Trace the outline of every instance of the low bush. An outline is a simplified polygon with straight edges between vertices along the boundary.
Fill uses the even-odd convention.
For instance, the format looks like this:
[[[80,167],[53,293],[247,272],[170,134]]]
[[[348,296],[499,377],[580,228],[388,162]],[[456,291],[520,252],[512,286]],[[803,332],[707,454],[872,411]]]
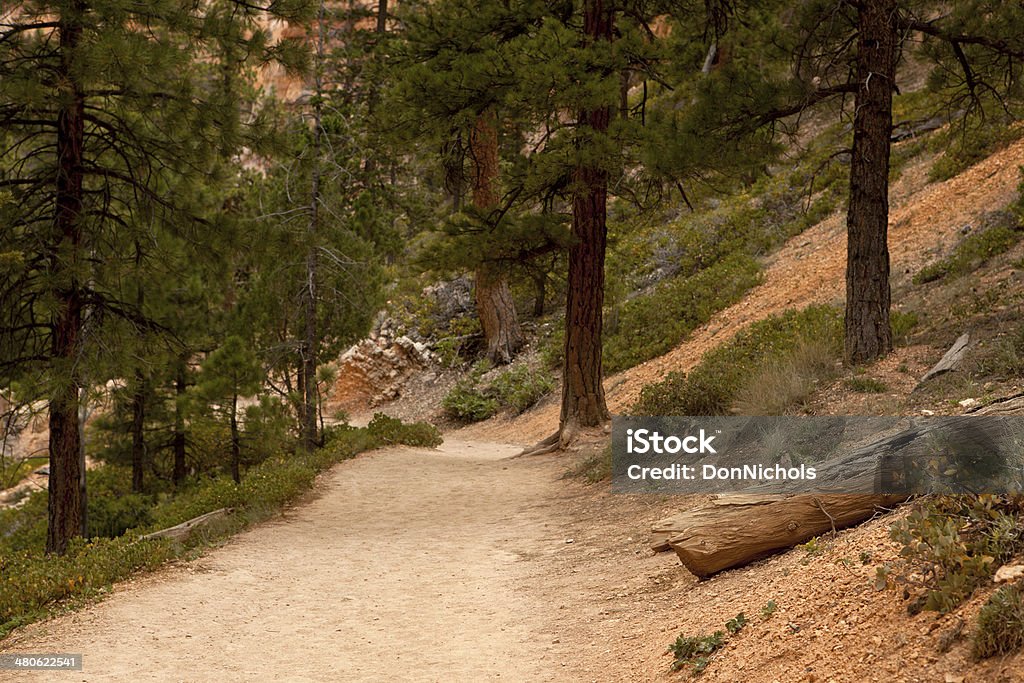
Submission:
[[[1024,497],[987,495],[931,496],[920,501],[905,519],[897,521],[891,529],[891,537],[902,545],[900,553],[905,563],[905,571],[896,579],[907,587],[907,595],[913,597],[907,608],[914,614],[921,609],[948,612],[969,598],[975,589],[991,576],[996,567],[1024,549]]]
[[[920,322],[919,317],[914,311],[906,311],[892,310],[890,314],[890,323],[893,339],[893,343],[898,346],[905,345],[909,340],[910,335]]]
[[[827,340],[802,339],[791,350],[758,371],[739,393],[730,411],[743,415],[780,415],[805,402],[820,384],[836,374],[838,355],[835,345]]]
[[[190,549],[267,517],[308,490],[319,472],[364,450],[396,443],[418,446],[434,446],[440,443],[438,430],[424,423],[406,424],[378,413],[366,429],[344,426],[331,428],[326,435],[326,446],[311,453],[278,454],[247,470],[239,486],[228,477],[205,477],[190,482],[174,495],[164,494],[134,497],[120,496],[124,506],[106,501],[107,493],[124,487],[125,471],[105,466],[90,470],[90,500],[102,500],[95,509],[106,515],[102,526],[114,531],[134,521],[138,523],[116,538],[75,539],[65,556],[48,556],[43,553],[46,518],[46,491],[35,493],[23,507],[0,511],[0,637],[19,626],[41,617],[61,601],[86,599],[104,591],[111,583],[185,553]],[[193,536],[184,544],[161,540],[139,540],[140,535],[171,526],[223,507],[235,508],[235,513],[217,527]]]
[[[490,367],[486,365],[479,365],[455,384],[442,401],[442,406],[449,417],[465,422],[475,422],[489,418],[503,408],[509,408],[518,415],[533,406],[554,388],[554,382],[546,373],[533,370],[525,366],[505,370],[488,382],[483,383],[483,376]]]
[[[1000,588],[994,592],[979,613],[977,627],[974,633],[972,651],[974,656],[979,659],[1013,652],[1024,647],[1024,589],[1018,584],[1011,584]]]
[[[697,327],[705,323],[717,312],[736,302],[760,281],[760,267],[754,259],[744,254],[734,254],[688,277],[679,277],[659,283],[650,293],[640,295],[623,303],[612,315],[614,323],[604,337],[603,348],[603,361],[606,373],[618,372],[660,355],[672,349]]]
[[[567,476],[575,478],[581,478],[592,484],[610,479],[612,471],[612,450],[610,444],[594,451],[585,457],[569,470]]]
[[[956,246],[952,253],[940,260],[925,267],[914,276],[913,282],[918,285],[938,280],[947,277],[957,277],[970,273],[986,261],[993,257],[1006,252],[1024,237],[1022,230],[1000,225],[967,236]]]
[[[851,390],[857,393],[866,393],[875,394],[884,393],[889,390],[888,386],[883,382],[877,379],[869,377],[853,377],[845,381],[846,386]]]
[[[932,149],[944,149],[944,153],[934,162],[929,174],[929,179],[933,181],[943,181],[953,177],[998,151],[1007,147],[1022,136],[1024,130],[1018,125],[1013,125],[1012,118],[1005,116],[1000,119],[972,125],[953,126],[932,138]]]
[[[743,390],[755,379],[762,368],[783,362],[795,349],[806,343],[824,344],[837,358],[842,344],[842,313],[830,306],[811,306],[801,310],[792,310],[755,323],[741,332],[732,340],[708,352],[689,375],[679,372],[670,373],[664,381],[644,387],[638,400],[631,411],[634,415],[726,415]]]

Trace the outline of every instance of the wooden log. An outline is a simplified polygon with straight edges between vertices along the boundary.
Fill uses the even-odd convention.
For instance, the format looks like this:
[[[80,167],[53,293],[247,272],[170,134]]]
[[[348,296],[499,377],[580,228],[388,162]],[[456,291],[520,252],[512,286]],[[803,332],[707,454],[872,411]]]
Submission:
[[[970,344],[970,336],[968,332],[961,335],[947,351],[936,365],[927,372],[921,380],[918,386],[931,379],[937,376],[956,369],[960,364]]]
[[[989,415],[998,416],[1019,415],[1024,413],[1024,394],[1016,394],[1011,396],[998,399],[986,405],[971,409],[967,413],[973,415],[979,415],[984,416]]]
[[[818,495],[803,494],[783,496],[757,495],[726,495],[713,500],[705,506],[677,515],[673,519],[679,531],[667,541],[685,567],[698,578],[705,578],[723,570],[744,565],[808,540],[823,533],[848,527],[868,519],[882,508],[894,506],[904,500],[906,496],[885,496],[865,494],[838,494]]]
[[[186,540],[195,530],[216,520],[225,517],[233,512],[234,508],[221,508],[189,520],[177,525],[141,536],[139,540],[146,540],[162,538],[170,538],[182,541]]]

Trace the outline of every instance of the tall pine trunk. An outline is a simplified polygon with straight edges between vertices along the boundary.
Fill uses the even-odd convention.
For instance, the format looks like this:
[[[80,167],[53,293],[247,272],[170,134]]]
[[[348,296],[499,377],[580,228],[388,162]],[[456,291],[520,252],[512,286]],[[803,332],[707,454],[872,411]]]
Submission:
[[[237,416],[238,408],[238,395],[234,394],[231,401],[230,417],[231,461],[231,472],[234,483],[239,484],[241,480],[241,453],[239,428]]]
[[[568,254],[568,285],[563,372],[563,385],[560,424],[560,440],[563,445],[572,439],[577,427],[599,426],[609,418],[602,381],[602,315],[604,292],[604,264],[606,248],[606,215],[608,172],[598,165],[585,163],[575,169],[573,178],[575,189],[572,200],[573,217],[572,230],[573,241]],[[589,43],[613,40],[614,10],[602,0],[587,0],[584,4],[584,38]],[[610,105],[583,111],[579,113],[580,136],[601,135],[607,131],[614,107]]]
[[[144,484],[144,472],[146,444],[144,432],[147,388],[145,375],[141,367],[137,367],[135,371],[132,399],[132,414],[131,427],[132,443],[131,456],[132,478],[132,491],[137,493],[142,492]],[[136,304],[139,311],[143,311],[144,297],[143,290],[140,285],[136,298]],[[136,250],[136,267],[137,273],[141,262],[141,250],[137,243]]]
[[[858,12],[859,31],[857,65],[858,90],[855,99],[854,133],[847,226],[848,234],[846,288],[845,356],[848,363],[862,363],[885,355],[893,349],[889,316],[890,302],[890,267],[887,243],[888,211],[888,187],[892,118],[892,96],[898,52],[897,9],[895,0],[864,0]]]
[[[131,453],[132,491],[137,493],[142,492],[144,485],[144,473],[146,445],[144,431],[146,402],[146,382],[142,371],[136,369],[132,398],[132,413],[131,428],[132,442]]]
[[[57,163],[55,229],[59,241],[53,260],[53,276],[56,281],[56,310],[53,323],[51,351],[56,372],[56,384],[49,406],[49,483],[46,552],[64,554],[71,539],[81,534],[82,512],[79,413],[81,337],[84,306],[84,299],[78,270],[83,238],[81,219],[83,198],[84,93],[71,68],[75,51],[81,40],[84,3],[75,1],[60,20],[58,29],[61,64],[56,79],[64,90],[57,116]]]
[[[175,404],[174,429],[172,443],[173,457],[172,480],[175,486],[180,485],[186,475],[186,449],[187,443],[185,425],[183,401],[187,388],[187,359],[181,358],[176,369],[175,384],[176,399]]]
[[[310,453],[317,446],[317,430],[318,403],[316,373],[319,345],[319,340],[316,315],[318,268],[318,241],[320,200],[323,97],[323,67],[326,25],[325,2],[321,0],[318,13],[313,113],[312,170],[309,221],[307,225],[307,249],[305,265],[305,280],[302,291],[303,330],[300,378],[303,392],[301,418],[301,446]]]
[[[478,315],[487,346],[486,355],[494,364],[507,364],[525,342],[518,319],[511,293],[505,266],[499,262],[484,261],[475,270],[475,298]],[[470,150],[474,168],[474,178],[472,193],[474,207],[484,212],[495,210],[500,203],[499,188],[499,149],[496,116],[492,108],[481,113],[475,123],[470,139]]]

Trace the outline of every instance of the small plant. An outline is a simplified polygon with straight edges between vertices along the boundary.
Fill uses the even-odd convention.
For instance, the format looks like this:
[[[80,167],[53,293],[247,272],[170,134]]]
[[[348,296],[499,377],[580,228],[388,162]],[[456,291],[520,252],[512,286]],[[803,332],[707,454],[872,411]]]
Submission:
[[[870,564],[873,558],[872,553],[868,551],[861,551],[859,555],[859,559],[862,565]]]
[[[1024,646],[1024,592],[1019,584],[1011,584],[1000,588],[994,592],[979,613],[977,627],[974,634],[972,651],[975,658],[980,659],[1013,652]]]
[[[805,551],[808,557],[813,557],[821,555],[825,550],[825,544],[821,542],[820,537],[814,537],[805,543],[798,546]]]
[[[773,600],[769,600],[760,610],[760,614],[761,618],[766,620],[772,616],[777,610],[777,603]]]
[[[592,484],[610,479],[612,470],[612,454],[611,445],[609,444],[604,448],[596,451],[586,457],[568,472],[567,476],[581,478]]]
[[[733,618],[726,622],[726,628],[731,635],[737,634],[748,622],[743,612],[740,612]]]
[[[705,669],[709,662],[707,655],[712,654],[723,646],[725,642],[725,633],[721,631],[716,631],[710,635],[691,637],[680,635],[673,644],[669,646],[669,650],[674,654],[674,660],[672,666],[672,670],[679,670],[688,665],[692,666],[695,673],[699,673]]]
[[[437,428],[426,422],[404,423],[399,419],[390,417],[382,413],[376,413],[368,424],[366,429],[370,437],[382,445],[402,444],[411,446],[432,448],[441,444],[443,440]]]
[[[805,403],[817,386],[836,374],[838,356],[834,345],[825,340],[801,339],[796,346],[774,362],[767,365],[751,379],[740,392],[731,411],[741,415],[781,415],[793,407]]]
[[[890,312],[890,323],[894,344],[901,346],[906,344],[912,331],[916,328],[919,323],[919,316],[914,312],[907,312],[896,310]]]
[[[851,390],[858,393],[871,393],[876,394],[888,392],[888,386],[883,382],[874,378],[866,377],[855,377],[847,380],[845,384]]]
[[[487,395],[481,390],[477,388],[475,381],[469,376],[460,380],[446,395],[442,401],[442,406],[446,414],[455,419],[467,422],[474,422],[484,420],[496,414],[499,409],[499,404],[496,398]]]

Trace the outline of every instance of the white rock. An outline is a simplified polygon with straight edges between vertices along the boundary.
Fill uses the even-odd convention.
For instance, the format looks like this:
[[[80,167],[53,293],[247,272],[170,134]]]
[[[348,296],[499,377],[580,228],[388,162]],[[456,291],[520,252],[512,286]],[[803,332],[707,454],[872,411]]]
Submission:
[[[1024,576],[1024,565],[1019,564],[1017,565],[1003,565],[995,572],[994,579],[995,583],[1002,583],[1016,580]]]

